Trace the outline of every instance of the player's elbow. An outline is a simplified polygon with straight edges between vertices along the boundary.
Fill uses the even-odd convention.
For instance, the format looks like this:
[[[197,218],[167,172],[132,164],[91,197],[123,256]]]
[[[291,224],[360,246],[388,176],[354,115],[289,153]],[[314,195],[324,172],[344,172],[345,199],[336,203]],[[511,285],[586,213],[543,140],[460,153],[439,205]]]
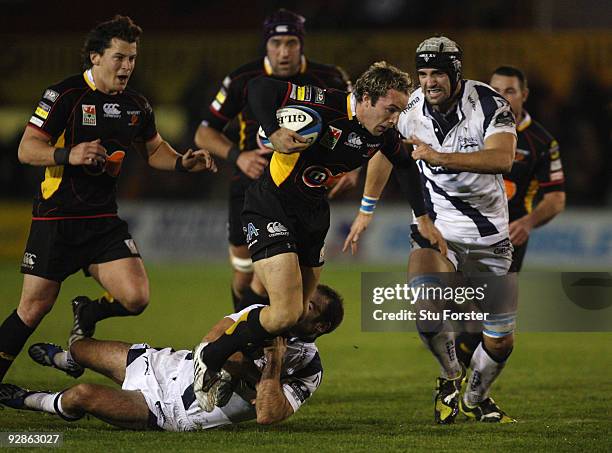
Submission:
[[[499,173],[506,174],[510,173],[513,165],[514,156],[513,153],[511,154],[505,155],[501,160],[499,164],[499,170],[498,168]]]
[[[258,411],[257,416],[257,423],[261,425],[272,425],[278,423],[282,421],[287,417],[280,413],[273,413],[266,411]]]
[[[207,126],[201,125],[197,128],[194,138],[194,142],[199,149],[205,148],[205,145],[207,141],[206,138],[207,133],[209,128]]]
[[[23,142],[21,142],[18,148],[17,156],[20,163],[24,164],[28,164],[29,163],[29,159],[26,146],[25,147]]]

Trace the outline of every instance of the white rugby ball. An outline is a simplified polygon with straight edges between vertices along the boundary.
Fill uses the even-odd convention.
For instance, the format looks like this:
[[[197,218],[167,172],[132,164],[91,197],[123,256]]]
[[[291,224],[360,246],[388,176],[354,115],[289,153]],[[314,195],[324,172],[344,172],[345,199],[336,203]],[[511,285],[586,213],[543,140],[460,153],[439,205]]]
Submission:
[[[315,142],[321,132],[323,124],[321,116],[313,109],[305,106],[297,105],[290,105],[277,110],[276,115],[280,126],[296,132],[308,140],[309,145]],[[273,150],[274,148],[272,144],[260,126],[258,133],[258,144],[263,148]]]

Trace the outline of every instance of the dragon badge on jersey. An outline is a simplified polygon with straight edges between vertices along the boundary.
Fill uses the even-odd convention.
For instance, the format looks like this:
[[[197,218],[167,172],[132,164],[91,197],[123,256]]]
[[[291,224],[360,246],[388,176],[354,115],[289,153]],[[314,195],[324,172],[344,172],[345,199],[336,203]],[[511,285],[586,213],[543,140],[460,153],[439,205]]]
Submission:
[[[332,126],[328,126],[328,130],[324,134],[319,143],[322,146],[331,150],[333,150],[340,138],[342,134],[342,130]]]
[[[96,105],[82,105],[82,124],[88,126],[96,126]]]

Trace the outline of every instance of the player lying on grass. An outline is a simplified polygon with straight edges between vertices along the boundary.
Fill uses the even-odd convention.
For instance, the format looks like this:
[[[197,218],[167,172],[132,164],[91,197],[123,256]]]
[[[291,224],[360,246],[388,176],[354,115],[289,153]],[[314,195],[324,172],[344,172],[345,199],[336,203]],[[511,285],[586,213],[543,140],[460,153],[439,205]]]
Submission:
[[[343,316],[342,298],[332,289],[324,285],[319,285],[310,302],[306,313],[287,336],[275,338],[262,350],[234,354],[223,368],[225,404],[208,413],[199,407],[193,388],[193,355],[191,351],[152,348],[146,344],[130,344],[117,341],[107,341],[84,337],[71,343],[69,352],[49,343],[37,343],[30,348],[30,355],[38,363],[60,369],[73,376],[74,363],[102,374],[121,385],[121,389],[99,384],[80,383],[60,392],[30,391],[11,384],[0,384],[0,404],[17,409],[40,411],[58,415],[68,421],[78,420],[86,414],[90,414],[110,424],[129,429],[159,429],[171,431],[186,431],[203,429],[255,419],[260,424],[270,424],[282,421],[291,415],[308,399],[321,383],[322,369],[318,351],[313,341],[319,336],[331,332],[341,323]],[[204,342],[213,341],[258,305],[253,305],[218,322],[204,338]]]

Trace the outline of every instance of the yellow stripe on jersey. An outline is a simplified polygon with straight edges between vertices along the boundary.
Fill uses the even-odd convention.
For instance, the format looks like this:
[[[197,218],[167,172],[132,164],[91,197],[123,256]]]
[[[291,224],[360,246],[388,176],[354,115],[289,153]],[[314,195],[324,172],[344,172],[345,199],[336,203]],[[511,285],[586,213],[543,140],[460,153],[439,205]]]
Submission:
[[[92,69],[88,69],[83,73],[83,77],[88,86],[94,91],[96,90],[95,82],[94,82],[93,78]]]
[[[44,200],[49,199],[58,189],[61,183],[63,177],[64,165],[54,166],[46,167],[45,173],[45,177],[41,184],[41,190]],[[63,147],[65,143],[64,131],[58,139],[54,146],[59,148]]]
[[[242,112],[238,115],[239,127],[239,149],[243,151],[246,147],[246,122],[242,113]]]
[[[351,95],[350,92],[347,96],[347,111],[348,119],[350,120],[354,119],[353,118],[351,103]]]
[[[251,311],[246,311],[248,312],[243,313],[235,323],[230,326],[225,332],[226,335],[232,335],[232,334],[237,327],[239,323],[244,322],[246,321],[250,312]]]
[[[291,173],[295,166],[300,155],[300,153],[285,154],[277,152],[274,152],[270,164],[270,172],[273,180],[276,185],[279,186],[284,182]]]
[[[531,180],[525,196],[524,202],[524,206],[527,213],[531,213],[533,206],[532,207],[534,198],[537,193],[539,188],[539,181],[535,178]]]

